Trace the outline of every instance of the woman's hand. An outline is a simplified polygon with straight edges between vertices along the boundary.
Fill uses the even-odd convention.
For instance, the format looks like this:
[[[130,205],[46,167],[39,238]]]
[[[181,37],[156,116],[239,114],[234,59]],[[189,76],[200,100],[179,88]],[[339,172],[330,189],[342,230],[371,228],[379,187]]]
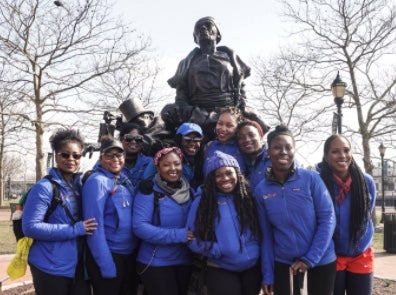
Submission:
[[[305,273],[307,271],[308,267],[303,261],[300,260],[296,260],[290,267],[290,268],[295,276],[298,273]]]
[[[95,218],[89,218],[91,219],[84,220],[83,223],[86,233],[86,235],[92,235],[93,233],[97,228],[98,223],[96,222]]]
[[[187,233],[187,243],[189,243],[193,240],[195,239],[194,233],[192,231],[188,230]]]
[[[262,290],[264,295],[272,295],[273,293],[273,285],[267,285],[263,284],[262,286]]]

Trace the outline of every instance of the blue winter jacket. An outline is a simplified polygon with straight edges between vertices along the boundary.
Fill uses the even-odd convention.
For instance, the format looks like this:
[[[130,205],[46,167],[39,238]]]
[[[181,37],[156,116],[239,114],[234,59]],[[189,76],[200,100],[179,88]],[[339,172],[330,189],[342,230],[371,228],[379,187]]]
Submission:
[[[134,206],[133,223],[133,228],[135,233],[141,240],[141,242],[137,257],[137,261],[154,266],[187,265],[192,263],[191,254],[187,246],[187,230],[186,225],[187,215],[192,202],[191,198],[183,204],[178,204],[172,197],[168,195],[154,183],[153,189],[161,194],[156,207],[153,193],[145,195],[139,191],[136,195]],[[157,214],[160,214],[160,224],[158,223]]]
[[[232,156],[237,160],[240,167],[240,171],[244,174],[246,170],[245,163],[242,155],[239,149],[236,139],[231,139],[225,143],[221,143],[217,139],[208,143],[205,150],[204,155],[204,163],[203,170],[205,177],[208,173],[207,172],[208,161],[210,161],[215,151],[221,151],[227,154]]]
[[[58,205],[49,217],[48,222],[44,222],[45,215],[52,202],[53,195],[53,187],[49,180],[43,178],[36,183],[31,189],[24,205],[22,222],[23,230],[25,235],[34,239],[34,242],[30,249],[28,259],[29,263],[48,274],[67,277],[71,278],[75,276],[75,270],[78,260],[78,237],[86,234],[82,220],[73,224],[63,207]],[[56,168],[52,168],[49,173],[54,181],[58,183],[60,189],[59,194],[71,212],[73,211],[69,198],[70,194],[75,194],[75,197],[80,201],[79,184],[80,179],[79,175],[74,175],[72,180],[73,186],[68,185]]]
[[[262,180],[265,176],[265,174],[267,167],[271,166],[271,161],[267,154],[267,147],[268,146],[264,145],[261,151],[257,156],[256,160],[252,163],[245,155],[244,158],[245,163],[246,167],[246,170],[245,175],[249,182],[249,184],[252,189],[256,187],[258,183],[262,181]]]
[[[189,244],[189,248],[194,252],[208,257],[208,261],[213,263],[224,269],[232,271],[243,271],[256,265],[259,261],[260,249],[260,242],[257,238],[253,236],[252,232],[248,229],[241,235],[241,228],[233,200],[233,195],[227,194],[219,193],[217,199],[219,214],[220,217],[215,220],[215,229],[216,241],[199,241],[196,239]],[[201,198],[201,194],[198,192],[189,212],[187,223],[188,228],[194,232],[195,228],[194,223]]]
[[[132,211],[134,199],[134,191],[132,186],[124,174],[116,175],[100,166],[95,171],[86,181],[83,187],[83,215],[85,219],[94,217],[98,224],[97,230],[93,232],[93,235],[87,237],[87,242],[91,252],[104,278],[112,278],[116,277],[116,268],[111,253],[122,254],[132,254],[137,245],[137,238],[134,236],[132,228]]]
[[[345,196],[343,201],[340,206],[336,200],[333,201],[337,223],[333,238],[335,243],[335,250],[337,255],[348,256],[356,256],[367,250],[372,244],[372,240],[374,232],[374,227],[372,222],[371,215],[367,215],[368,224],[363,235],[358,244],[357,247],[353,247],[349,242],[350,235],[349,234],[350,218],[351,194],[349,191]],[[368,189],[370,198],[370,213],[374,210],[376,194],[375,184],[371,176],[367,174],[364,174]],[[339,192],[339,186],[334,182],[334,195],[337,196]]]
[[[153,160],[152,158],[141,153],[140,152],[137,156],[136,162],[134,166],[130,168],[124,166],[122,170],[122,173],[128,177],[135,189],[137,189],[138,186],[141,179],[146,179],[143,174],[147,167],[148,166],[152,164],[154,166]]]
[[[261,247],[262,261],[263,284],[269,285],[274,283],[274,261],[291,264],[297,259],[304,261],[310,268],[330,263],[336,260],[332,238],[336,221],[331,198],[325,186],[318,173],[300,168],[296,168],[283,185],[276,181],[268,170],[265,177],[258,185],[254,192],[258,207],[259,217],[263,238]]]

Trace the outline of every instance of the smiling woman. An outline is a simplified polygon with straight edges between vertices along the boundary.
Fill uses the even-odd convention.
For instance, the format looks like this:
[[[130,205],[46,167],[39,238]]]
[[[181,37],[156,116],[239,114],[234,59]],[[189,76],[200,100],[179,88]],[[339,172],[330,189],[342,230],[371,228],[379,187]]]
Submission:
[[[132,230],[132,206],[135,193],[132,185],[127,177],[120,173],[124,165],[124,150],[121,142],[111,137],[105,137],[101,142],[99,163],[92,174],[86,180],[83,187],[83,216],[93,216],[98,223],[98,230],[87,238],[88,248],[86,258],[86,268],[92,284],[94,295],[107,294],[121,294],[121,290],[130,294],[137,293],[138,282],[135,270],[135,260],[138,241]]]
[[[267,151],[272,163],[267,170],[264,178],[257,186],[254,193],[257,202],[262,233],[261,256],[263,290],[265,294],[290,294],[291,288],[296,288],[304,278],[303,274],[307,271],[308,294],[319,294],[328,295],[333,294],[334,283],[336,271],[336,259],[332,237],[336,223],[334,211],[329,194],[319,175],[315,172],[297,167],[294,163],[295,140],[291,131],[285,126],[280,125],[267,135],[268,149]],[[290,269],[293,273],[293,287],[290,286]]]
[[[149,180],[151,187],[146,186],[137,193],[134,205],[133,218],[133,230],[141,240],[137,258],[137,268],[145,288],[149,295],[168,294],[187,294],[188,283],[190,278],[192,258],[186,244],[194,238],[193,233],[185,226],[188,211],[192,202],[189,183],[182,176],[182,151],[175,147],[160,149],[154,156],[154,163],[157,170],[153,183]]]
[[[80,237],[92,234],[96,229],[97,223],[91,216],[82,221],[81,212],[81,195],[80,176],[76,172],[79,168],[83,146],[83,140],[78,131],[69,129],[59,129],[51,136],[50,142],[55,154],[56,167],[51,168],[49,174],[51,181],[46,177],[35,184],[30,191],[24,207],[22,221],[24,234],[34,239],[34,243],[30,249],[28,259],[33,279],[34,286],[37,294],[52,294],[56,288],[58,294],[68,295],[73,294],[90,294],[88,281],[84,281],[83,253],[81,245],[83,241]],[[62,198],[62,206],[58,206],[47,216],[48,211],[54,195],[54,187],[51,182],[59,187],[59,193]],[[62,249],[62,251],[53,251],[53,249]]]
[[[207,175],[204,181],[203,188],[197,194],[188,216],[187,225],[193,231],[196,238],[188,245],[192,251],[207,258],[207,270],[206,279],[208,294],[251,295],[259,294],[260,286],[259,249],[260,234],[257,214],[252,195],[240,170],[238,161],[230,155],[216,150],[207,166]]]

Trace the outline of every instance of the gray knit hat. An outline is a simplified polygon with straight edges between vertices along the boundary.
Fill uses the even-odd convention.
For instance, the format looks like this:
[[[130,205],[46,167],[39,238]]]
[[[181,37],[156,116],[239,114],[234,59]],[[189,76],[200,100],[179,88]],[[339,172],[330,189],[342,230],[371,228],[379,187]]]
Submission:
[[[205,173],[207,175],[211,172],[219,168],[224,167],[234,167],[240,169],[240,167],[237,160],[232,156],[223,152],[219,151],[215,151],[213,155],[209,158],[208,159],[208,165],[206,170]]]

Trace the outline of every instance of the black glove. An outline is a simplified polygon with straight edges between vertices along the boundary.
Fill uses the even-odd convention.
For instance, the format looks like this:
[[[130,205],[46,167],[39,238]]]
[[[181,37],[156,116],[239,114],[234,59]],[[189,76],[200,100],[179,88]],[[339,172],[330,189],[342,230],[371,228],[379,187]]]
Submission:
[[[146,180],[141,180],[139,184],[139,188],[140,192],[141,192],[146,195],[151,194],[153,191],[153,181],[148,179]]]

